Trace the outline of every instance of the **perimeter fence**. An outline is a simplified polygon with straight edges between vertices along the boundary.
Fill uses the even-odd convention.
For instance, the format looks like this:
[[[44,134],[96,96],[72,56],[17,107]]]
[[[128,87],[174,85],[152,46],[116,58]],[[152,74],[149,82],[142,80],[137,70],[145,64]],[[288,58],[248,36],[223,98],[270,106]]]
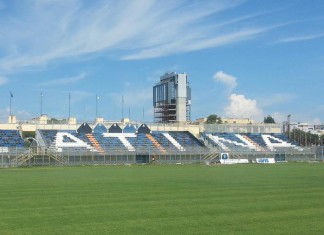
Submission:
[[[165,149],[165,151],[155,151],[148,149],[138,149],[135,151],[130,151],[118,149],[99,153],[94,151],[85,151],[67,150],[60,152],[45,148],[10,148],[5,151],[0,152],[0,167],[38,166],[89,165],[112,165],[135,164],[196,164],[215,163],[219,162],[220,154],[225,152],[217,148],[187,148],[181,151],[172,149]],[[252,151],[226,151],[231,159],[247,159],[252,163],[258,158],[273,158],[278,162],[295,162],[318,161],[324,161],[324,146],[319,147],[313,147],[305,148],[301,151],[283,149],[275,151],[266,151],[262,152]]]

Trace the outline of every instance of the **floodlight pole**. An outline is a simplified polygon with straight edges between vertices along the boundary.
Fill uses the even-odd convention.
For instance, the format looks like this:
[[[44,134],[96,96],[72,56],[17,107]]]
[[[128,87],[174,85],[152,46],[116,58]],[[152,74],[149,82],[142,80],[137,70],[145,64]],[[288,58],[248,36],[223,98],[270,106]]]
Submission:
[[[85,117],[85,110],[86,108],[84,103],[84,105],[83,109],[84,107],[83,112],[84,110],[83,118],[84,122],[86,122]]]
[[[10,117],[12,114],[12,100],[13,96],[11,92],[10,93]]]
[[[143,109],[143,114],[142,112],[143,118],[143,124],[144,122],[144,106]]]
[[[122,119],[124,119],[124,98],[122,95]]]
[[[99,99],[98,95],[96,95],[96,118],[98,118],[98,99]]]
[[[68,114],[69,118],[71,117],[70,114],[70,108],[71,96],[69,92],[69,105],[68,109],[69,115]]]
[[[40,98],[40,115],[41,117],[43,113],[42,108],[43,103],[42,98],[43,98],[43,94],[41,91]]]

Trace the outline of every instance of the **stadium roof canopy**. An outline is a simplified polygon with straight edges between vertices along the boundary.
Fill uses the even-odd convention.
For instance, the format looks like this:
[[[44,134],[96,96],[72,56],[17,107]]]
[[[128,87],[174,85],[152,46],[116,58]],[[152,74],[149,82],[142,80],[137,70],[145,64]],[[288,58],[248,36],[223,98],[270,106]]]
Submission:
[[[137,130],[137,133],[150,134],[151,132],[151,131],[146,124],[142,124]]]
[[[124,133],[135,133],[137,128],[136,127],[136,126],[132,124],[128,124],[124,127],[123,132]]]
[[[92,133],[92,129],[87,123],[83,123],[77,130],[78,133],[89,134],[87,133]]]
[[[94,133],[96,133],[100,134],[108,132],[107,128],[101,123],[100,123],[98,124],[97,124],[93,130]]]
[[[109,129],[109,133],[122,133],[122,130],[120,126],[116,123],[114,123]]]

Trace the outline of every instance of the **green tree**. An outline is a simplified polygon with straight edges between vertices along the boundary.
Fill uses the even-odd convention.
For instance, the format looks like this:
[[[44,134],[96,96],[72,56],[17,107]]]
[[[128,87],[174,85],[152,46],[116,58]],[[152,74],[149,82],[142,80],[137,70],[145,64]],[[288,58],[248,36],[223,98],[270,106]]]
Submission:
[[[298,143],[303,146],[318,145],[319,145],[323,146],[324,142],[324,135],[318,136],[320,135],[309,133],[311,132],[307,132],[297,129],[293,129],[290,133],[289,135],[290,139]]]
[[[275,122],[274,118],[269,115],[266,117],[264,117],[264,123],[275,123]]]
[[[55,118],[52,118],[48,120],[48,123],[53,124],[59,124],[66,123],[66,119],[64,119],[60,120]]]
[[[218,116],[214,114],[210,115],[207,117],[207,119],[206,123],[209,124],[221,124],[222,122],[222,121],[221,117]]]

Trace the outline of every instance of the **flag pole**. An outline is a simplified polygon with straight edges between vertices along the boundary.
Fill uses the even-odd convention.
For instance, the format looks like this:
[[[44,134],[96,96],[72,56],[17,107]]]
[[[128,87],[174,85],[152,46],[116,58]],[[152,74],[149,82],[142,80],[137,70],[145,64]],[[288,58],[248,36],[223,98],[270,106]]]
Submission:
[[[98,99],[99,99],[98,95],[96,95],[96,118],[98,118]]]
[[[143,124],[144,122],[144,106],[143,108]]]
[[[42,108],[42,100],[43,96],[42,91],[40,95],[41,95],[40,99],[41,97],[40,102],[40,106],[41,104],[40,111],[41,111],[40,114],[41,117],[43,113]]]
[[[122,95],[122,119],[124,119],[124,98]]]
[[[13,96],[11,92],[10,93],[10,117],[12,114],[12,100]]]
[[[69,113],[69,119],[71,115],[70,114],[70,107],[71,97],[69,92],[69,111],[68,109]]]

